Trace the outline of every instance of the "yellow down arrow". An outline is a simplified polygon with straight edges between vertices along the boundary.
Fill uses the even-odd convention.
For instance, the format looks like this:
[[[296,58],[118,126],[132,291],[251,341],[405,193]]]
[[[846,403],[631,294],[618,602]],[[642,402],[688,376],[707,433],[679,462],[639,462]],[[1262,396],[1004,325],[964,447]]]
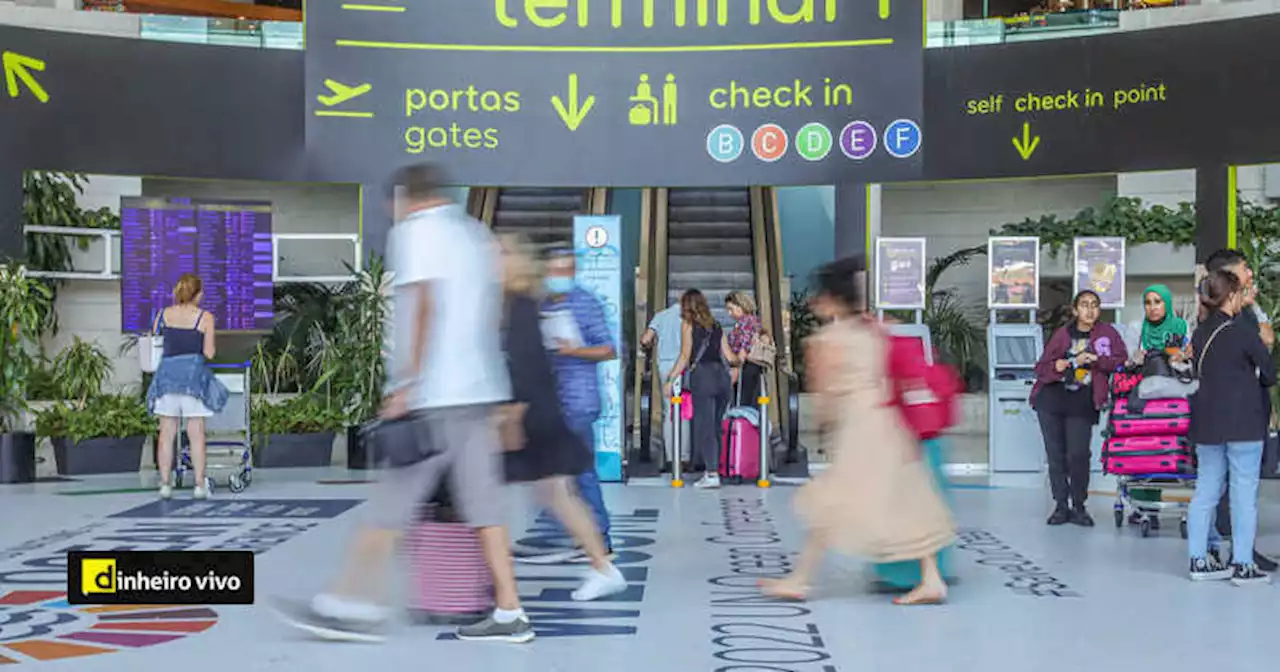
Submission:
[[[572,132],[577,129],[593,107],[596,99],[594,95],[588,95],[581,103],[578,98],[578,75],[574,73],[569,75],[568,81],[567,104],[561,100],[559,96],[553,96],[551,100],[553,106],[568,129]]]
[[[1012,138],[1012,142],[1022,159],[1026,162],[1036,150],[1040,142],[1040,136],[1037,135],[1032,138],[1029,122],[1024,122],[1021,141],[1016,137]]]
[[[21,93],[17,82],[21,81],[26,87],[42,104],[48,102],[49,96],[43,87],[35,80],[30,71],[43,72],[46,66],[44,61],[6,50],[0,57],[0,65],[3,69],[8,93],[11,98],[17,98]]]

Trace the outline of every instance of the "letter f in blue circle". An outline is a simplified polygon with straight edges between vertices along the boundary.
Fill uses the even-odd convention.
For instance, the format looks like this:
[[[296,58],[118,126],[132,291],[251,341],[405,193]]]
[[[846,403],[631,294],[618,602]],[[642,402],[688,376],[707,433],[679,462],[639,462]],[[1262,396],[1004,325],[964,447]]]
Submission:
[[[900,159],[910,157],[918,151],[922,143],[922,137],[920,128],[914,121],[907,119],[900,119],[891,123],[884,132],[884,145],[888,153],[894,157]]]
[[[729,163],[737,159],[742,154],[744,147],[744,138],[740,130],[734,126],[727,124],[723,124],[714,128],[707,137],[706,147],[709,154],[714,160],[723,163]]]

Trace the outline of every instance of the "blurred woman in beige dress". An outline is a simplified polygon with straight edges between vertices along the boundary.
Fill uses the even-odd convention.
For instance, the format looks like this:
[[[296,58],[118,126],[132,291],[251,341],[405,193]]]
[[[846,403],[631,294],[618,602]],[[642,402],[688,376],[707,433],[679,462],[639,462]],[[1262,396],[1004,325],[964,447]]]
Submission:
[[[818,292],[812,307],[826,325],[807,342],[806,367],[811,387],[818,396],[818,414],[832,463],[796,494],[796,513],[809,527],[805,545],[791,576],[760,582],[765,594],[791,599],[806,599],[812,577],[827,549],[879,563],[918,560],[921,564],[921,581],[910,593],[895,600],[896,604],[937,604],[946,600],[947,586],[938,570],[937,553],[953,541],[955,531],[953,519],[927,465],[922,461],[919,443],[893,407],[888,406],[887,341],[881,326],[863,314],[863,294],[859,275],[865,269],[860,258],[834,262],[817,272]]]

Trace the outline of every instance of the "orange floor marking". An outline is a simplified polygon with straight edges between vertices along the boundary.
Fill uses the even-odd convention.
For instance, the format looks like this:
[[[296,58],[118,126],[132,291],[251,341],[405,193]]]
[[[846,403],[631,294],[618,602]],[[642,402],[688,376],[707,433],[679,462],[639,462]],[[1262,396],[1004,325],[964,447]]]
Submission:
[[[71,643],[40,640],[28,640],[6,644],[8,648],[30,657],[43,661],[90,655],[117,651],[115,649]]]
[[[195,633],[204,631],[215,624],[216,620],[205,620],[203,621],[158,621],[136,622],[124,621],[100,622],[94,625],[92,629],[120,631],[151,631]]]

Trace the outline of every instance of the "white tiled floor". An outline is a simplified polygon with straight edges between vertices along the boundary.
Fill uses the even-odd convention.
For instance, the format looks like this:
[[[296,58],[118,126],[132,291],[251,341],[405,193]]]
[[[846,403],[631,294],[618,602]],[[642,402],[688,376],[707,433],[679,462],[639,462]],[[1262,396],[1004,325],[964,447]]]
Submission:
[[[1141,539],[1133,529],[1115,530],[1110,523],[1110,498],[1098,495],[1092,503],[1098,528],[1046,528],[1047,499],[1037,476],[963,479],[953,492],[963,533],[954,559],[959,581],[945,607],[905,609],[865,590],[867,579],[856,560],[830,558],[815,597],[807,605],[779,604],[755,596],[755,577],[776,571],[778,553],[796,549],[800,535],[789,507],[796,488],[725,488],[718,493],[606,484],[606,497],[618,522],[615,541],[634,586],[626,599],[587,605],[564,602],[580,568],[520,568],[522,594],[541,636],[529,646],[450,642],[441,628],[405,625],[385,646],[339,645],[307,641],[277,622],[265,607],[212,607],[213,615],[190,614],[183,622],[216,621],[206,630],[160,642],[144,627],[126,632],[143,637],[101,637],[108,617],[50,605],[51,596],[18,591],[65,591],[61,553],[71,545],[218,548],[233,543],[261,550],[256,566],[257,596],[306,594],[324,584],[361,509],[359,505],[334,518],[192,519],[112,516],[156,500],[151,492],[70,496],[63,493],[140,485],[137,477],[0,487],[0,595],[9,595],[0,609],[0,657],[48,669],[214,672],[228,670],[475,669],[544,671],[719,670],[727,671],[1020,670],[1078,672],[1082,669],[1272,671],[1271,644],[1280,614],[1276,588],[1238,589],[1227,584],[1193,585],[1185,579],[1185,547],[1172,523],[1159,538]],[[316,480],[362,478],[364,474],[335,470],[258,472],[251,488],[237,497],[219,491],[219,500],[364,499],[371,484],[319,484]],[[1259,547],[1280,552],[1280,509],[1268,483]],[[517,489],[511,512],[519,537],[532,538],[529,512]]]

